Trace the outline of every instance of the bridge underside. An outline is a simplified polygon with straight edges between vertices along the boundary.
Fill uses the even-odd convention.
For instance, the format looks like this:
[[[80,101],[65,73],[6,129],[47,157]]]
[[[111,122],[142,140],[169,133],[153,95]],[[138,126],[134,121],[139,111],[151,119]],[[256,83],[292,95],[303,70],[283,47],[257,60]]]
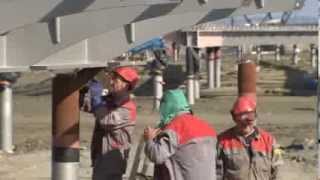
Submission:
[[[148,40],[156,36],[160,36],[166,33],[178,30],[182,28],[211,21],[215,21],[226,17],[247,14],[263,13],[271,11],[283,11],[294,9],[296,4],[296,0],[288,0],[284,2],[276,0],[268,0],[263,8],[257,8],[256,4],[252,1],[232,0],[226,0],[222,2],[218,0],[207,1],[196,1],[192,0],[176,1],[155,0],[148,3],[142,0],[128,1],[123,1],[123,4],[116,1],[92,1],[88,4],[83,3],[83,7],[75,7],[74,9],[69,5],[59,1],[61,6],[56,1],[56,5],[48,6],[38,0],[33,0],[29,3],[40,6],[32,11],[22,10],[21,14],[26,16],[13,15],[9,5],[5,6],[5,2],[0,2],[0,21],[2,25],[0,29],[0,66],[0,72],[9,71],[23,71],[33,69],[66,69],[105,66],[109,60],[117,56],[131,48]],[[16,6],[25,4],[18,0]],[[11,15],[13,19],[9,20],[2,17],[7,17]],[[68,11],[64,11],[66,7]]]
[[[318,26],[313,26],[311,27],[305,27],[304,31],[300,30],[296,30],[292,27],[293,28],[287,31],[285,27],[283,28],[279,27],[277,31],[276,30],[272,31],[272,30],[268,28],[264,29],[262,26],[260,30],[252,27],[251,32],[248,27],[246,31],[241,30],[241,28],[230,31],[228,29],[219,31],[206,31],[204,30],[196,32],[197,31],[186,31],[185,33],[188,37],[192,43],[191,46],[195,46],[201,48],[207,47],[222,46],[244,46],[269,45],[292,45],[296,44],[308,46],[312,44],[318,45]]]

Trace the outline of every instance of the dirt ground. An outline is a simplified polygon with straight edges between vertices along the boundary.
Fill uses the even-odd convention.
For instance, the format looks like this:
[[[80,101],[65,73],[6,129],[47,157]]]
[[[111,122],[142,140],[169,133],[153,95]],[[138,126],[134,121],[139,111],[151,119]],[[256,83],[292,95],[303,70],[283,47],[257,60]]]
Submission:
[[[290,62],[287,58],[284,62],[276,63],[272,59],[261,62],[258,84],[258,122],[259,126],[268,130],[275,136],[284,151],[284,164],[281,171],[281,180],[311,180],[316,179],[316,149],[315,145],[316,125],[316,97],[314,91],[306,90],[300,80],[310,74],[311,70],[309,60],[305,59],[298,67],[289,66]],[[14,107],[14,135],[15,153],[10,155],[0,152],[0,180],[50,180],[51,153],[51,96],[50,81],[52,74],[45,72],[34,72],[32,73],[24,73],[15,86]],[[232,60],[224,60],[223,67],[222,88],[212,91],[206,90],[205,77],[203,73],[201,100],[197,100],[193,108],[196,114],[210,122],[219,133],[233,125],[229,112],[237,94],[235,64]],[[90,180],[91,171],[89,159],[89,147],[93,124],[93,116],[86,113],[81,113],[80,125],[81,149],[80,178]],[[152,96],[142,96],[138,88],[136,99],[138,106],[138,123],[135,132],[135,142],[138,141],[144,127],[148,125],[154,125],[159,118],[158,114],[152,110]],[[170,68],[172,72],[178,71],[182,73],[180,65],[171,65],[165,77],[170,88],[172,82],[184,81],[171,73]],[[150,88],[143,91],[149,93]],[[141,87],[148,86],[145,82]]]

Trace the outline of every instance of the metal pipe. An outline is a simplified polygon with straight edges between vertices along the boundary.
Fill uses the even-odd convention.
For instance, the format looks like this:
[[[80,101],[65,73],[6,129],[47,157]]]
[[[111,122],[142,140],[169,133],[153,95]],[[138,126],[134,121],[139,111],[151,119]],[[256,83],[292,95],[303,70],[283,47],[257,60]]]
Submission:
[[[280,61],[280,46],[278,45],[276,46],[275,55],[275,59],[276,61]]]
[[[319,180],[320,178],[320,80],[318,77],[317,93],[317,112],[316,116],[317,126],[317,149],[318,147],[317,151],[318,159],[317,175],[317,179]],[[319,59],[318,61],[318,66],[319,64]]]
[[[5,83],[0,83],[0,119],[1,123],[0,124],[1,139],[0,140],[0,150],[1,150],[7,153],[13,153],[13,131],[12,104],[12,90],[11,85],[12,84],[7,81],[2,81]]]
[[[257,59],[257,64],[259,64],[262,58],[261,49],[261,47],[259,46],[256,47]]]
[[[188,101],[190,105],[193,105],[195,101],[194,92],[194,75],[188,75],[187,78],[187,91]]]
[[[53,149],[52,154],[52,180],[78,180],[79,158],[79,150],[80,146],[79,135],[79,120],[80,116],[79,103],[79,86],[76,80],[73,75],[67,74],[59,74],[53,79],[52,90],[52,133],[53,137],[52,146]]]
[[[314,44],[311,44],[310,48],[311,54],[310,52],[311,60],[312,68],[316,68],[316,63],[317,59],[316,48]]]
[[[299,50],[297,45],[295,45],[297,44],[293,45],[293,55],[292,59],[293,57],[292,61],[293,59],[293,64],[296,65],[298,64],[299,58]]]
[[[153,106],[155,110],[159,110],[160,106],[160,102],[163,95],[163,78],[162,74],[155,74],[153,78],[154,95],[154,106]]]
[[[199,79],[197,76],[194,81],[194,93],[195,99],[200,99],[200,84]]]
[[[256,66],[253,62],[249,61],[242,61],[238,66],[238,92],[239,96],[246,95],[251,95],[256,96]]]
[[[214,89],[214,55],[215,57],[214,53],[213,48],[207,48],[207,56],[208,68],[207,66],[208,70],[207,74],[208,88],[210,89]]]
[[[222,48],[218,47],[213,51],[215,51],[214,66],[214,74],[215,88],[220,88],[221,86],[221,49]]]
[[[194,60],[192,52],[191,47],[187,47],[186,50],[186,63],[187,69],[187,95],[190,106],[194,104],[194,98],[195,100],[194,93],[194,62],[193,62]]]
[[[238,60],[240,61],[242,58],[244,51],[244,47],[242,46],[238,46],[237,48],[237,52]]]

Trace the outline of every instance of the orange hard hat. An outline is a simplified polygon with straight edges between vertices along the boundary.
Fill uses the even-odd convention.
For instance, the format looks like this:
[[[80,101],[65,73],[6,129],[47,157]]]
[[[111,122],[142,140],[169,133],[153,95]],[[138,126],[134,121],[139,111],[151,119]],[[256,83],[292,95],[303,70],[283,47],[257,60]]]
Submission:
[[[234,115],[239,114],[247,112],[251,112],[256,110],[256,101],[255,97],[251,96],[241,96],[240,95],[234,104],[232,109],[231,112]]]
[[[124,67],[118,67],[113,70],[113,72],[120,76],[125,81],[129,83],[130,85],[130,90],[134,89],[134,88],[136,85],[139,79],[139,76],[136,70],[137,69],[135,69],[131,67],[126,66]]]

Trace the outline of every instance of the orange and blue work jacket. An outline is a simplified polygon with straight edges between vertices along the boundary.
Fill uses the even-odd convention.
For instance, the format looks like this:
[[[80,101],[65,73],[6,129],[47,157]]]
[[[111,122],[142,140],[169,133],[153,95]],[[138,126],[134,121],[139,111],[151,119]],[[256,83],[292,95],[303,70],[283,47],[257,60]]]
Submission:
[[[255,131],[250,136],[245,138],[237,133],[236,128],[232,128],[218,135],[217,154],[217,180],[276,180],[277,178],[278,166],[282,164],[281,154],[276,152],[276,141],[269,133],[264,130],[259,128],[255,128]]]

